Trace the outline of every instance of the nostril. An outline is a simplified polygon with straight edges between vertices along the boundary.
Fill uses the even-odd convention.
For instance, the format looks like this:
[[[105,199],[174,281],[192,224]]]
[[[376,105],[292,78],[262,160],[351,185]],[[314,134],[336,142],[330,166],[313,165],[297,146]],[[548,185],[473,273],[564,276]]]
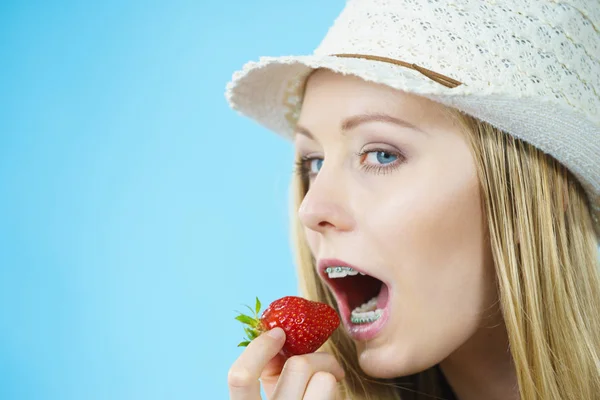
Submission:
[[[324,227],[322,228],[329,227],[333,227],[333,224],[329,222],[325,221],[321,221],[318,225],[320,226],[318,227]]]

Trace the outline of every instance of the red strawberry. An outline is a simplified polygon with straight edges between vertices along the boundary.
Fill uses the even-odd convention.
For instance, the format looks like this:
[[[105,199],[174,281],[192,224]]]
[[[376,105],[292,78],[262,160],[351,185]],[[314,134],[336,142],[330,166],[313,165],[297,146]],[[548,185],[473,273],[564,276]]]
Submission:
[[[248,326],[244,327],[248,340],[241,343],[237,346],[247,346],[251,341],[262,333],[276,327],[280,327],[286,332],[286,341],[281,352],[287,357],[303,354],[312,353],[322,346],[340,324],[340,320],[335,310],[326,304],[294,296],[287,296],[272,302],[258,319],[258,315],[261,305],[257,297],[254,311],[249,307],[255,317],[241,314],[235,318]]]

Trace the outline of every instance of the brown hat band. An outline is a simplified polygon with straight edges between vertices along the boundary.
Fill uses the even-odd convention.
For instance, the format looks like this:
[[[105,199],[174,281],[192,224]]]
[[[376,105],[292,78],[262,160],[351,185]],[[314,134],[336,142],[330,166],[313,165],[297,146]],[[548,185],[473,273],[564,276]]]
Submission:
[[[402,61],[385,57],[371,55],[342,53],[344,54],[332,54],[332,56],[350,58],[359,58],[390,63],[416,70],[427,77],[449,88],[453,88],[462,84],[462,83],[449,77],[419,66],[413,63],[409,63]]]

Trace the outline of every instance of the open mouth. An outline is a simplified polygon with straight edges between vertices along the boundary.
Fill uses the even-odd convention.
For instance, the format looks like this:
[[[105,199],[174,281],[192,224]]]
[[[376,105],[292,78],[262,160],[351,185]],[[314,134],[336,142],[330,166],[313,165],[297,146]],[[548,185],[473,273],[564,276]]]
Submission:
[[[337,299],[339,308],[344,320],[354,324],[369,324],[379,319],[383,315],[383,310],[387,304],[388,291],[386,285],[380,280],[376,278],[358,271],[353,268],[344,266],[331,266],[324,269],[324,274]]]

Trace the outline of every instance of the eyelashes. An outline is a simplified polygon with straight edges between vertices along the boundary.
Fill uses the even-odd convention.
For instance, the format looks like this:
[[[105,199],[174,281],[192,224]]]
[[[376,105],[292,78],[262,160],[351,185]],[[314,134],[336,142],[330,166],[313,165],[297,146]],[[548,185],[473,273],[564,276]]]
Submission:
[[[362,151],[354,154],[359,160],[360,169],[367,173],[371,173],[377,175],[384,175],[392,172],[401,166],[406,159],[402,153],[394,150],[376,148]],[[302,156],[295,162],[294,173],[304,179],[310,180],[314,178],[318,173],[323,163],[323,158],[314,156]]]

